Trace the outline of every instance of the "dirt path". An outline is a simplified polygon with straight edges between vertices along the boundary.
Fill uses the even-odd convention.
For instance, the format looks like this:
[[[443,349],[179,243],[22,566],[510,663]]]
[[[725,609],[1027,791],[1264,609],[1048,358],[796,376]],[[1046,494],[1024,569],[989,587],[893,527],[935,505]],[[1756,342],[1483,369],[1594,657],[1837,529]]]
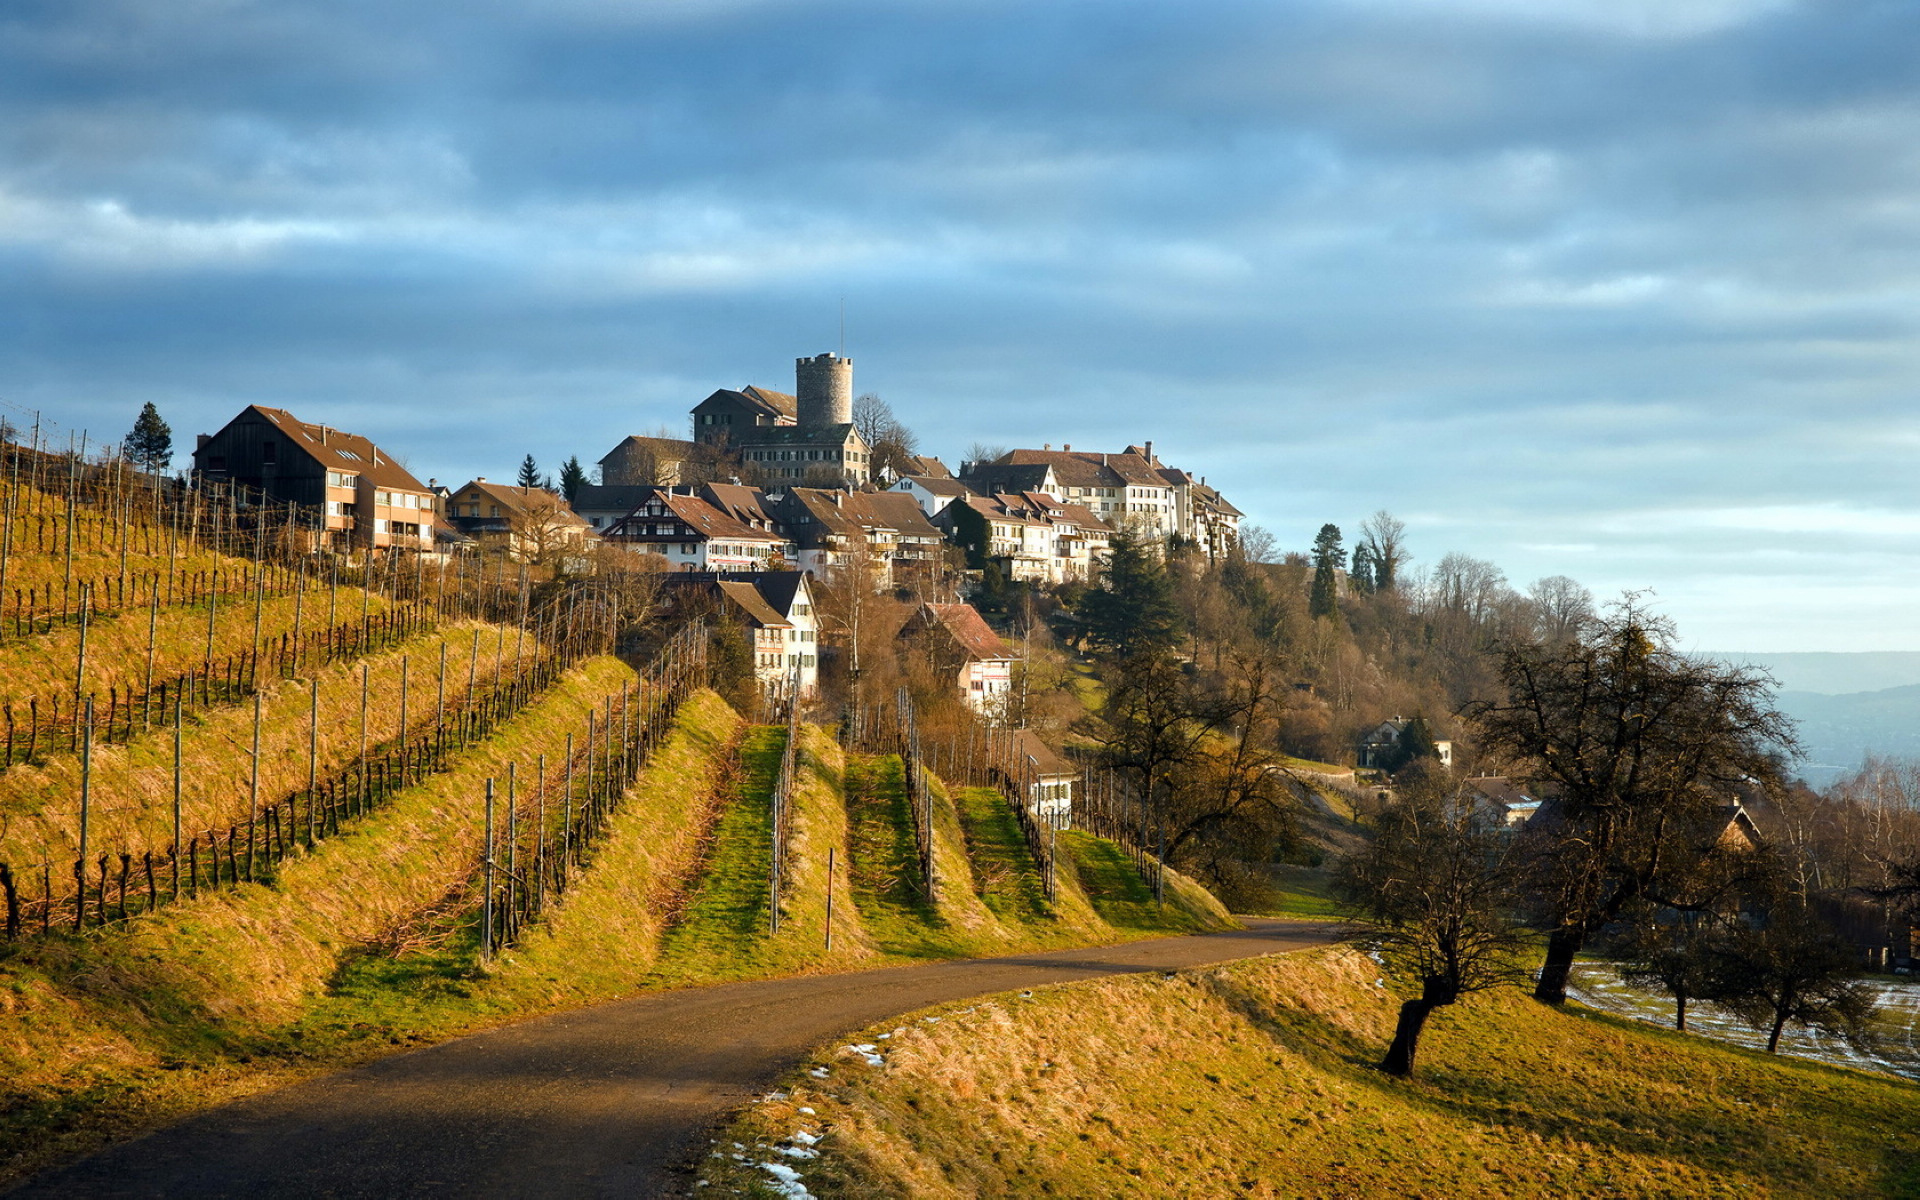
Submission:
[[[885,1017],[974,995],[1123,973],[1184,968],[1323,944],[1334,937],[1333,925],[1249,919],[1246,931],[1148,940],[1114,947],[1047,952],[652,994],[538,1019],[396,1056],[216,1110],[23,1183],[12,1195],[85,1197],[444,1196],[673,1196],[687,1192],[684,1170],[717,1119],[766,1089],[816,1045]]]

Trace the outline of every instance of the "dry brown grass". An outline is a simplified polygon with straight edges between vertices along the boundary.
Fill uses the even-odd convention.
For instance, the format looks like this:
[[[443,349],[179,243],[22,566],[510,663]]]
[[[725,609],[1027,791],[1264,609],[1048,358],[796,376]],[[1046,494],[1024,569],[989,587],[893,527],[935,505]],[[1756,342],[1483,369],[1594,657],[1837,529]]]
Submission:
[[[484,820],[481,798],[486,777],[503,777],[510,761],[529,769],[539,753],[559,758],[566,734],[583,727],[588,710],[634,675],[614,659],[597,659],[563,678],[549,693],[501,726],[485,743],[457,756],[449,770],[399,794],[346,833],[284,863],[273,886],[247,885],[170,907],[135,921],[117,941],[116,962],[143,962],[171,973],[166,989],[217,1021],[261,1027],[292,1020],[348,953],[378,940],[461,886],[479,860]]]
[[[500,960],[499,972],[489,987],[521,1004],[549,1005],[622,994],[635,988],[657,961],[661,934],[672,921],[713,830],[717,798],[727,782],[733,750],[744,727],[738,716],[713,692],[692,695],[676,716],[672,733],[664,740],[610,819],[605,839],[576,886]]]
[[[18,720],[25,722],[24,706],[29,698],[38,697],[44,708],[50,696],[60,695],[63,711],[68,711],[75,691],[79,628],[67,625],[49,634],[0,644],[0,703],[15,705]],[[149,614],[145,609],[91,618],[87,632],[87,665],[83,690],[99,692],[103,717],[107,689],[145,689]],[[202,667],[208,643],[208,609],[203,606],[162,608],[155,623],[154,681],[159,682]],[[274,641],[294,630],[297,607],[304,635],[326,627],[330,596],[323,586],[300,599],[293,596],[269,597],[261,607],[262,641]],[[245,651],[253,645],[254,605],[252,599],[222,596],[214,610],[214,659]],[[364,595],[356,589],[338,589],[336,625],[359,621]],[[389,605],[382,597],[366,597],[368,612],[384,612]]]
[[[874,1042],[887,1061],[876,1068],[832,1045],[795,1073],[786,1097],[751,1107],[720,1139],[752,1148],[742,1163],[725,1154],[706,1160],[707,1192],[770,1195],[760,1162],[800,1130],[821,1138],[819,1159],[794,1161],[814,1195],[842,1197],[1179,1196],[1183,1197],[1687,1195],[1865,1196],[1913,1193],[1920,1180],[1920,1089],[1909,1083],[1722,1047],[1712,1042],[1536,1004],[1513,989],[1481,994],[1437,1013],[1422,1043],[1421,1077],[1394,1080],[1371,1068],[1391,1034],[1400,997],[1377,984],[1376,965],[1353,950],[1336,947],[1163,976],[1111,979],[951,1005],[878,1026],[848,1040]],[[826,1081],[806,1074],[815,1064],[830,1069]]]
[[[320,671],[319,772],[323,778],[354,760],[359,750],[360,665],[369,669],[368,739],[374,745],[398,733],[400,680],[405,659],[409,680],[408,720],[415,726],[433,710],[442,642],[447,646],[449,707],[465,692],[475,633],[481,634],[477,678],[491,680],[499,647],[497,627],[462,622],[356,663],[339,663]],[[171,844],[173,756],[171,734],[140,739],[129,745],[94,746],[91,843],[101,851],[163,849]],[[20,870],[39,862],[69,863],[77,843],[81,764],[75,756],[62,756],[0,772],[0,859]],[[183,824],[188,834],[244,819],[249,809],[253,704],[242,703],[190,718],[183,731]],[[267,802],[306,786],[310,704],[307,680],[275,681],[264,688],[259,795]],[[504,666],[511,671],[514,638],[507,636]]]

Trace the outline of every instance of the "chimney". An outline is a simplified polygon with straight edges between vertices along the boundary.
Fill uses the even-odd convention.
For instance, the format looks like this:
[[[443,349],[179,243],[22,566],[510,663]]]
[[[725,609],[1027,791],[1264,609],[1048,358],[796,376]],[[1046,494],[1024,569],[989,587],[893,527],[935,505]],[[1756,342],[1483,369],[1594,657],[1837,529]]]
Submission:
[[[1051,444],[1051,442],[1043,443],[1043,450],[1049,452],[1051,451]]]
[[[1063,452],[1071,452],[1071,445],[1068,443],[1063,443],[1062,448]]]
[[[481,476],[476,478],[476,482],[481,483],[487,482],[487,477]]]
[[[1144,444],[1144,456],[1150,466],[1155,464],[1153,449],[1153,441],[1147,440]]]
[[[320,428],[320,441],[325,446],[328,442],[328,437],[330,430],[323,424]]]

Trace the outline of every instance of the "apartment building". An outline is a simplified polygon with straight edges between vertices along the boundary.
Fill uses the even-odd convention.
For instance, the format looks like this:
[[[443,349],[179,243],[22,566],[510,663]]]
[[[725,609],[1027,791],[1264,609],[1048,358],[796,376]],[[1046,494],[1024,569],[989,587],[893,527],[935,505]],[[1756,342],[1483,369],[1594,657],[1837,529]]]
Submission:
[[[200,434],[193,455],[195,476],[213,481],[230,481],[260,490],[278,503],[292,502],[319,515],[327,544],[334,548],[434,550],[439,526],[436,492],[365,437],[322,425],[303,422],[286,410],[251,404],[213,435]]]

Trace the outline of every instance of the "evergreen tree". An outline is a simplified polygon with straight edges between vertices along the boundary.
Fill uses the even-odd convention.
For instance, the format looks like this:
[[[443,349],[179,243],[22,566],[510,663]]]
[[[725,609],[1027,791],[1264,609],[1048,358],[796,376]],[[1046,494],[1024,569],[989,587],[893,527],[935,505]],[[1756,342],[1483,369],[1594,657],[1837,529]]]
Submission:
[[[1355,592],[1363,594],[1376,590],[1376,566],[1374,549],[1370,543],[1364,542],[1354,548],[1352,559],[1352,565],[1349,572],[1349,583]]]
[[[562,467],[560,477],[560,487],[566,499],[570,502],[576,498],[578,490],[588,482],[586,473],[577,455],[568,458]]]
[[[1111,538],[1109,559],[1096,586],[1089,589],[1077,607],[1077,616],[1084,636],[1093,649],[1121,660],[1156,655],[1171,650],[1183,631],[1181,614],[1174,595],[1174,582],[1164,564],[1142,537],[1123,530]]]
[[[539,487],[542,481],[540,471],[534,458],[530,453],[525,456],[519,470],[517,482],[521,488],[532,488]]]
[[[125,440],[124,447],[128,459],[139,469],[154,473],[164,473],[170,466],[172,454],[171,430],[152,402],[147,402],[140,413],[132,430]]]
[[[1337,613],[1338,583],[1337,573],[1344,560],[1341,531],[1336,524],[1328,523],[1322,526],[1313,543],[1312,558],[1314,573],[1308,611],[1315,617],[1329,617]]]

